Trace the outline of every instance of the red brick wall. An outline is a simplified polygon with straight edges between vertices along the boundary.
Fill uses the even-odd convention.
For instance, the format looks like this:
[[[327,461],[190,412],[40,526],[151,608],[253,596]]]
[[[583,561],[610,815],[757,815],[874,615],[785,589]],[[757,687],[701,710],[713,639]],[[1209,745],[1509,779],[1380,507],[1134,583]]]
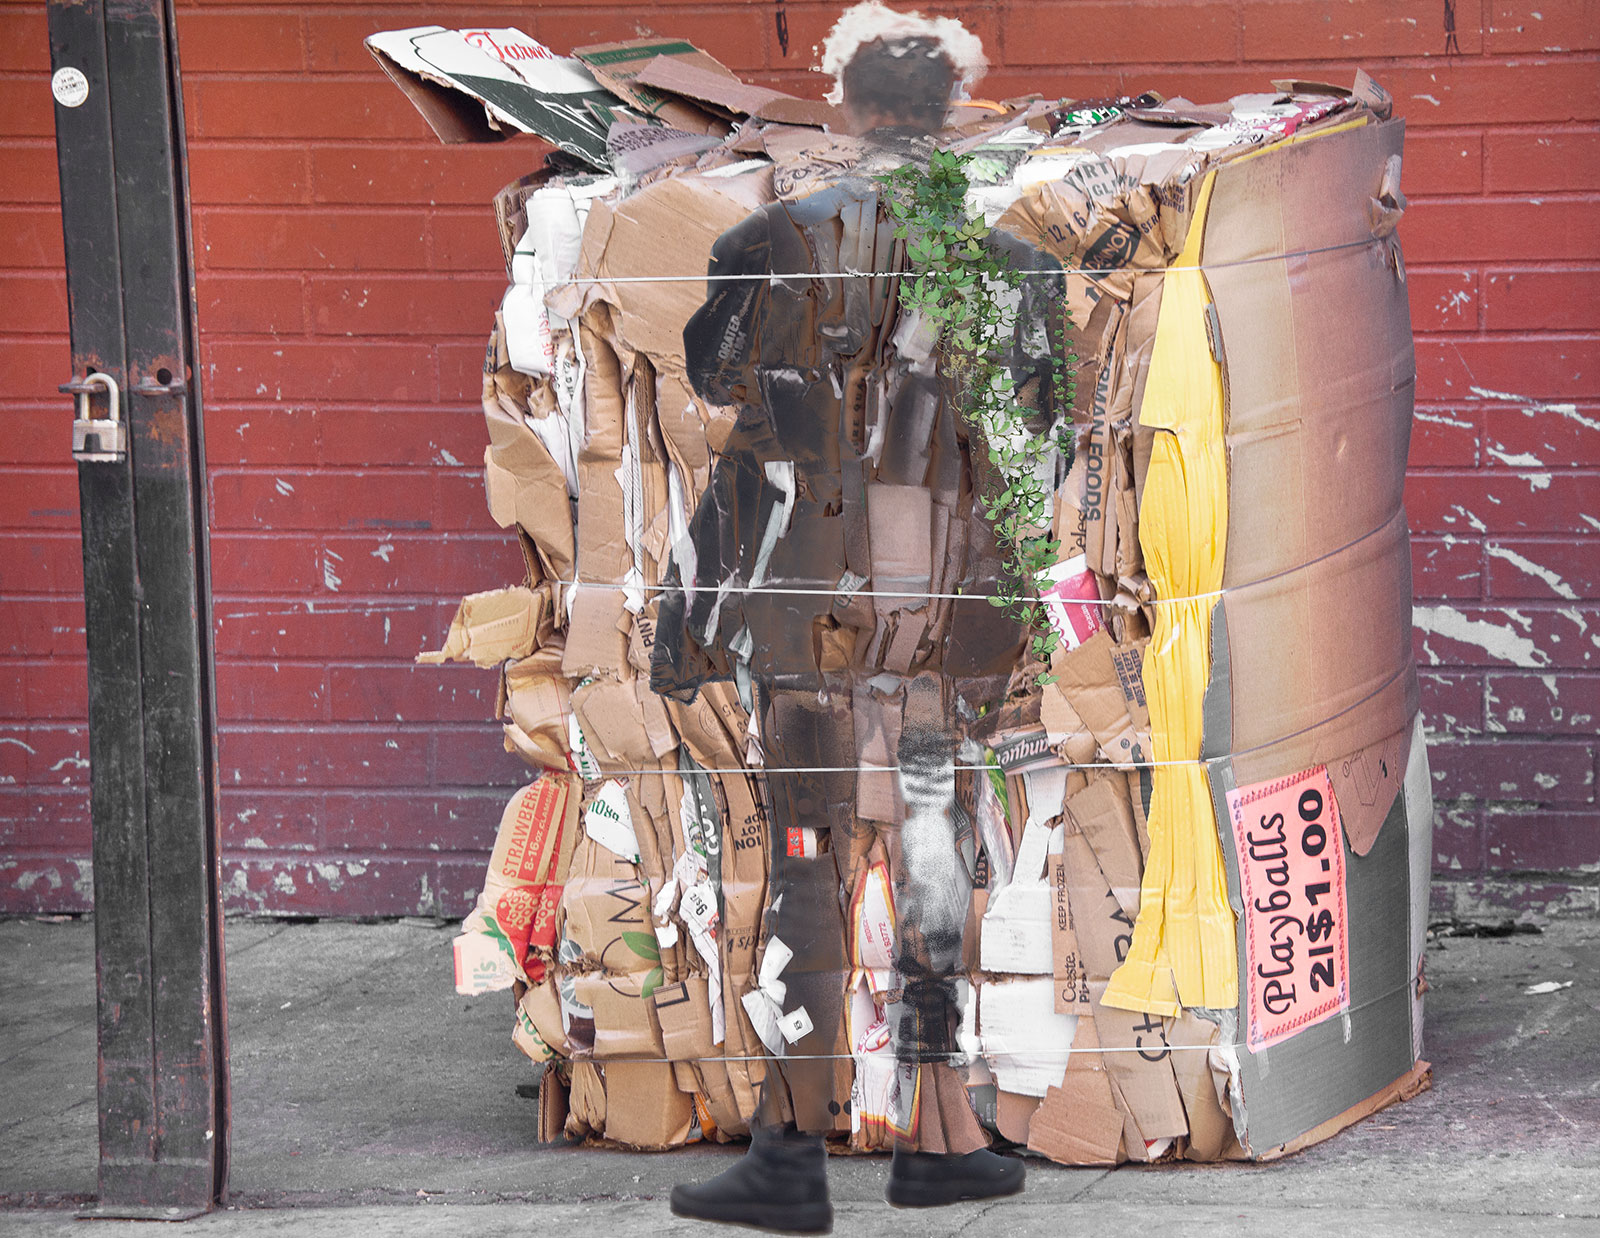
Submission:
[[[439,640],[456,596],[518,577],[516,550],[483,513],[478,378],[482,340],[504,279],[487,199],[539,159],[535,143],[444,149],[360,46],[367,32],[436,20],[516,25],[558,48],[649,31],[687,36],[746,74],[806,94],[823,87],[805,68],[839,6],[796,2],[404,7],[283,3],[183,5],[179,13],[194,208],[216,603],[225,877],[231,909],[332,914],[459,913],[472,896],[500,808],[521,767],[500,753],[488,672],[412,668],[412,655]],[[1600,137],[1600,5],[1591,0],[1455,0],[1456,53],[1446,54],[1446,3],[1398,0],[1059,0],[940,6],[980,32],[995,64],[988,92],[1095,95],[1153,89],[1211,100],[1290,76],[1346,82],[1360,63],[1386,84],[1409,123],[1404,234],[1418,335],[1419,403],[1408,504],[1416,537],[1418,640],[1439,797],[1440,903],[1464,909],[1533,899],[1594,909],[1600,841],[1594,782],[1600,697]],[[0,911],[81,909],[88,900],[84,657],[74,475],[66,456],[66,316],[43,4],[0,4],[0,166],[0,454],[9,477],[0,499]]]

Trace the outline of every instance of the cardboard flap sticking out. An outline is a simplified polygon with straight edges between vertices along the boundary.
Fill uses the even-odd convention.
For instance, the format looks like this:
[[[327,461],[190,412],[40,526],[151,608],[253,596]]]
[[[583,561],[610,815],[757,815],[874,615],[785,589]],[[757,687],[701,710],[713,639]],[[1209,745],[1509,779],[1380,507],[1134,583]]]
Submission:
[[[528,657],[537,649],[541,626],[547,617],[548,595],[522,586],[471,594],[462,600],[453,618],[443,649],[417,654],[416,662],[428,665],[439,665],[449,661],[469,661],[480,668],[494,666],[508,659]]]
[[[1209,128],[1227,124],[1231,118],[1231,111],[1217,108],[1204,108],[1180,99],[1174,99],[1159,106],[1128,109],[1125,114],[1128,118],[1152,124],[1177,126],[1187,128],[1202,126]]]
[[[1095,1028],[1101,1044],[1108,1050],[1104,1063],[1143,1141],[1185,1134],[1188,1125],[1173,1073],[1170,1050],[1161,1018],[1104,1006],[1102,999],[1106,988],[1105,978],[1124,960],[1132,939],[1132,916],[1119,905],[1084,834],[1067,833],[1062,843],[1071,922],[1085,958]],[[1128,844],[1120,840],[1108,852],[1123,851]]]
[[[694,1061],[718,1057],[719,1053],[713,1039],[708,983],[704,976],[689,976],[685,980],[658,988],[653,995],[656,1016],[660,1025],[666,1056],[673,1061]]]
[[[555,1054],[568,1055],[572,1050],[563,1030],[555,980],[549,979],[528,989],[518,1003],[518,1027],[525,1021],[536,1035],[539,1042]]]
[[[1124,1120],[1112,1100],[1111,1088],[1103,1071],[1067,1069],[1061,1086],[1050,1088],[1029,1122],[1027,1147],[1061,1164],[1076,1165],[1112,1165],[1120,1163]]]
[[[1026,1096],[1000,1088],[997,1092],[995,1122],[996,1128],[1003,1137],[1015,1143],[1025,1144],[1028,1139],[1031,1119],[1041,1104],[1041,1098],[1036,1096]]]
[[[1407,207],[1407,201],[1400,187],[1402,157],[1398,154],[1389,157],[1385,164],[1382,178],[1375,196],[1369,201],[1369,214],[1373,236],[1386,237],[1393,233]]]
[[[1094,759],[1097,745],[1087,726],[1061,691],[1058,681],[1044,685],[1040,700],[1040,716],[1049,740],[1057,745],[1057,749],[1074,765],[1090,764]]]
[[[1230,1118],[1222,1107],[1219,1091],[1227,1086],[1225,1072],[1220,1080],[1211,1068],[1208,1047],[1217,1043],[1221,1033],[1218,1025],[1202,1019],[1191,1010],[1186,1010],[1169,1028],[1168,1038],[1174,1048],[1173,1069],[1189,1125],[1188,1146],[1184,1156],[1190,1160],[1210,1161],[1241,1156]]]
[[[597,44],[575,49],[573,55],[585,64],[598,81],[640,112],[678,130],[699,134],[725,134],[729,127],[725,121],[682,99],[654,90],[636,81],[639,72],[660,56],[738,82],[736,75],[708,54],[685,41],[646,38],[622,42]]]
[[[540,765],[556,769],[570,769],[569,731],[570,697],[568,681],[554,672],[560,670],[558,654],[554,659],[535,657],[515,662],[507,668],[502,681],[505,700],[500,716],[515,728],[518,749],[525,757],[536,756]]]
[[[569,1086],[562,1077],[559,1069],[553,1067],[544,1071],[539,1084],[538,1127],[538,1140],[542,1143],[551,1143],[563,1140],[569,1115]]]
[[[1317,95],[1347,98],[1353,93],[1350,88],[1342,87],[1323,82],[1295,79],[1272,79],[1271,84],[1273,88],[1282,94]]]
[[[844,128],[843,115],[829,104],[803,99],[746,83],[672,56],[658,56],[636,74],[633,85],[651,87],[723,109],[731,113],[779,123],[840,130]]]
[[[1067,799],[1065,807],[1068,815],[1089,844],[1119,906],[1130,918],[1138,914],[1142,871],[1141,856],[1127,779],[1119,775],[1096,777],[1087,787]]]
[[[577,1001],[593,1011],[594,1029],[593,1053],[596,1059],[630,1057],[661,1057],[663,1052],[662,1038],[652,1002],[641,995],[646,978],[639,974],[614,976],[603,973],[585,973],[571,978]]]
[[[684,327],[705,300],[706,285],[696,279],[683,277],[706,270],[716,240],[750,214],[751,206],[741,196],[742,185],[729,179],[686,174],[644,186],[606,212],[591,211],[591,220],[609,221],[609,230],[601,234],[592,223],[586,228],[583,270],[604,281],[615,275],[625,282],[597,286],[595,292],[617,307],[612,328],[623,343],[648,355],[656,368],[682,373],[685,365]]]
[[[579,1061],[572,1064],[570,1089],[568,1093],[568,1114],[565,1130],[568,1137],[580,1139],[590,1133],[600,1134],[604,1130],[606,1114],[606,1097],[605,1086],[596,1064],[591,1061]]]
[[[500,140],[507,129],[534,134],[598,169],[608,171],[605,142],[607,124],[596,118],[590,104],[605,112],[620,106],[620,100],[599,85],[581,62],[554,54],[550,49],[514,28],[453,31],[435,25],[377,33],[364,40],[368,49],[446,143]]]
[[[620,674],[626,662],[626,640],[624,636],[624,597],[620,590],[601,588],[579,588],[574,597],[561,671],[570,679],[577,680],[599,671]]]
[[[1118,649],[1107,630],[1101,629],[1075,648],[1055,655],[1051,663],[1062,692],[1094,736],[1106,758],[1114,765],[1125,767],[1148,759],[1149,745],[1148,734],[1141,734],[1136,728],[1130,710],[1133,679],[1123,675],[1119,675],[1115,655]],[[1143,700],[1142,678],[1136,695],[1139,702]]]
[[[1371,109],[1379,120],[1387,120],[1392,115],[1393,103],[1391,94],[1363,70],[1358,69],[1351,92],[1354,98]]]
[[[549,575],[564,580],[572,577],[575,557],[573,514],[569,504],[551,501],[551,495],[561,495],[567,485],[564,469],[526,419],[530,397],[536,389],[526,377],[510,369],[504,353],[504,332],[500,316],[491,343],[494,352],[487,360],[481,393],[490,442],[484,453],[486,494],[491,515],[502,528],[516,525],[535,542],[543,567],[530,566],[530,578],[537,580]]]
[[[443,143],[447,144],[499,142],[512,135],[490,119],[480,100],[428,76],[404,71],[369,38],[367,46],[391,80],[398,86]]]
[[[605,1114],[605,1138],[642,1149],[662,1149],[688,1142],[695,1117],[693,1097],[678,1089],[672,1064],[656,1062],[612,1062],[605,1066],[606,1109]]]
[[[1104,1058],[1109,1079],[1144,1143],[1187,1134],[1188,1119],[1177,1086],[1163,1021],[1159,1017],[1105,1006],[1101,1000],[1106,987],[1102,982],[1091,985],[1095,1026],[1105,1052]]]

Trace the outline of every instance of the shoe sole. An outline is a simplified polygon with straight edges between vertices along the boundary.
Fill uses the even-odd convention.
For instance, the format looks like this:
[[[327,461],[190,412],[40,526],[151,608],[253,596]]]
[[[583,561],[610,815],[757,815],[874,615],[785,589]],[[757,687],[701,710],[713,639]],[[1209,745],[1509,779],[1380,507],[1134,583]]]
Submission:
[[[966,1188],[954,1187],[948,1183],[906,1182],[902,1183],[891,1180],[885,1192],[885,1200],[893,1207],[904,1209],[916,1209],[946,1206],[955,1203],[1002,1198],[1019,1194],[1025,1189],[1025,1178],[1019,1178],[1014,1185],[995,1189],[976,1184]]]
[[[832,1232],[833,1211],[829,1203],[782,1206],[762,1203],[739,1203],[717,1204],[709,1203],[681,1204],[675,1199],[670,1204],[671,1213],[679,1217],[747,1227],[779,1233],[822,1234]]]

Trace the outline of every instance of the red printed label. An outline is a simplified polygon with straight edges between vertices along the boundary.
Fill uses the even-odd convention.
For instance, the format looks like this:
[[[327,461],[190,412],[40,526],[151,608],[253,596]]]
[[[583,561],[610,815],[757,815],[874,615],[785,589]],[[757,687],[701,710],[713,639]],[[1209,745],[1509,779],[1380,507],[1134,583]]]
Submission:
[[[497,902],[495,914],[496,921],[512,945],[515,956],[519,961],[525,957],[538,901],[537,888],[515,887],[501,895]]]
[[[1076,648],[1104,626],[1102,615],[1103,606],[1096,577],[1088,570],[1086,555],[1077,555],[1057,565],[1046,576],[1047,583],[1041,582],[1039,597],[1044,604],[1047,617],[1066,650]]]
[[[553,950],[556,944],[556,919],[564,887],[553,882],[560,858],[562,836],[565,826],[564,820],[555,824],[555,836],[551,842],[548,862],[544,875],[544,884],[535,887],[538,901],[530,924],[528,950],[540,947]]]
[[[1349,1007],[1348,935],[1343,833],[1337,805],[1325,765],[1290,777],[1240,788],[1227,794],[1240,871],[1246,953],[1246,1040],[1250,1050],[1259,1050]]]
[[[546,885],[535,888],[538,900],[529,928],[528,948],[554,949],[556,942],[556,918],[564,887],[560,885]]]
[[[559,838],[561,816],[565,806],[566,788],[564,779],[542,777],[518,793],[517,805],[498,874],[511,881],[521,883],[536,883],[542,878],[538,868],[551,826],[555,825]]]

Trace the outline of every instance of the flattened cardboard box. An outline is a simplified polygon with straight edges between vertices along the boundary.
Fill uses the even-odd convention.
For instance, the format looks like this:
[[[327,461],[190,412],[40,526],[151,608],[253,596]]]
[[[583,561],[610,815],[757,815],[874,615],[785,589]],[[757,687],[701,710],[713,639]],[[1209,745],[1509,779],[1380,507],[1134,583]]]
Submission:
[[[424,26],[370,35],[365,42],[369,51],[446,143],[502,140],[508,129],[535,134],[596,168],[607,168],[605,140],[608,121],[599,119],[620,106],[620,100],[601,87],[578,61],[554,55],[546,46],[513,28],[453,31],[437,26]]]
[[[735,75],[708,54],[684,41],[647,38],[624,42],[596,44],[575,49],[573,55],[585,64],[598,81],[638,111],[675,129],[693,133],[725,134],[729,128],[725,122],[681,98],[659,92],[637,81],[640,72],[660,56],[690,64],[701,70],[736,80]]]

